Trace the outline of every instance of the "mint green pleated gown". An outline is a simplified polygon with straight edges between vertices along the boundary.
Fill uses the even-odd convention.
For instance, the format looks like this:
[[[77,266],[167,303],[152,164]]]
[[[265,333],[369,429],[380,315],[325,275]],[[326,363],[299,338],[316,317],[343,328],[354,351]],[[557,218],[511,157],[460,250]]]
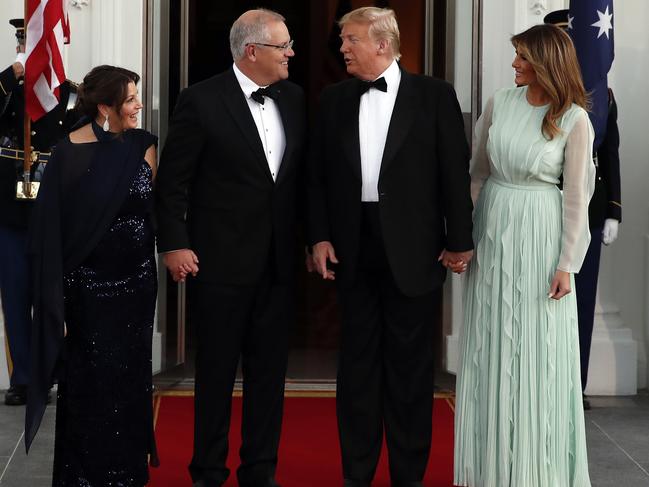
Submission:
[[[474,224],[475,254],[465,277],[464,326],[461,335],[461,353],[457,381],[454,472],[456,485],[478,487],[590,487],[582,404],[576,303],[574,291],[559,301],[548,299],[550,284],[557,269],[578,273],[589,243],[587,206],[594,186],[594,167],[592,161],[592,128],[585,111],[574,104],[559,121],[562,133],[549,142],[542,136],[541,123],[548,108],[529,105],[524,87],[499,91],[489,103],[477,128],[472,163],[472,192],[475,199]],[[556,186],[562,173],[563,193]]]

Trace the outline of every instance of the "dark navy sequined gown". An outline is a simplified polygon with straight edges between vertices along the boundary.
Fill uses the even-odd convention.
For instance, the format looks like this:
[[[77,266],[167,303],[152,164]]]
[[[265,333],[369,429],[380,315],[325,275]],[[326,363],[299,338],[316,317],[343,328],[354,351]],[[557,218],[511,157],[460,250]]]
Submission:
[[[154,257],[154,236],[150,219],[152,207],[152,175],[149,165],[143,160],[133,179],[127,196],[109,229],[82,265],[64,276],[65,314],[66,334],[63,355],[65,365],[58,389],[53,486],[106,487],[140,487],[148,482],[148,454],[155,452],[152,427],[151,341],[156,295],[156,267]]]

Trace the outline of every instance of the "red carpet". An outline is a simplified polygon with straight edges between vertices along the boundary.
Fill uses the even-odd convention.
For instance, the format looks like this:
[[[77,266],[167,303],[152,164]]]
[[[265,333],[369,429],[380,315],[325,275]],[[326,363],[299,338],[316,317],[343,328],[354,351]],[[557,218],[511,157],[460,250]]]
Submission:
[[[334,398],[324,397],[286,397],[285,410],[277,476],[277,481],[284,487],[338,487],[342,484]],[[150,469],[151,478],[150,487],[191,487],[191,481],[187,469],[192,453],[193,423],[193,397],[180,397],[164,396],[160,399],[156,428],[156,435],[161,467]],[[436,398],[433,417],[433,442],[424,487],[452,487],[453,437],[453,413],[449,400]],[[229,456],[227,465],[232,470],[226,487],[237,487],[236,472],[240,442],[241,398],[234,398]],[[390,487],[386,452],[384,448],[372,487]]]

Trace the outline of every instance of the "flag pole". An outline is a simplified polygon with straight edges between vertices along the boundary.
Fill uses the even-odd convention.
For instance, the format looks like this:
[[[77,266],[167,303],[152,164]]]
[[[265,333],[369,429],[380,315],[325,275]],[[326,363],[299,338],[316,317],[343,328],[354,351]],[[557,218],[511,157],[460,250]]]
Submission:
[[[27,110],[26,96],[25,98],[24,105],[23,142],[24,155],[23,164],[23,193],[26,198],[33,198],[31,189],[30,178],[30,171],[32,163],[31,158],[31,120]],[[24,33],[25,37],[24,41],[25,49],[27,44],[27,25],[29,0],[24,0]],[[27,62],[25,59],[25,71],[24,78],[26,79]]]

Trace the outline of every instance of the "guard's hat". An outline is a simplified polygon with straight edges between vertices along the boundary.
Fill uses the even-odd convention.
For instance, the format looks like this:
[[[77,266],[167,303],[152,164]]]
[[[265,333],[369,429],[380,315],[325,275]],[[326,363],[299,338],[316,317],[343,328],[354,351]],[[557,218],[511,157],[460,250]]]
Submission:
[[[24,19],[20,18],[16,18],[18,19],[13,19],[9,20],[9,23],[16,28],[16,38],[20,41],[24,41],[25,37],[25,34]]]
[[[569,23],[568,19],[569,9],[563,9],[548,13],[544,18],[544,23],[548,24],[552,24],[559,27],[563,29],[567,28]]]

